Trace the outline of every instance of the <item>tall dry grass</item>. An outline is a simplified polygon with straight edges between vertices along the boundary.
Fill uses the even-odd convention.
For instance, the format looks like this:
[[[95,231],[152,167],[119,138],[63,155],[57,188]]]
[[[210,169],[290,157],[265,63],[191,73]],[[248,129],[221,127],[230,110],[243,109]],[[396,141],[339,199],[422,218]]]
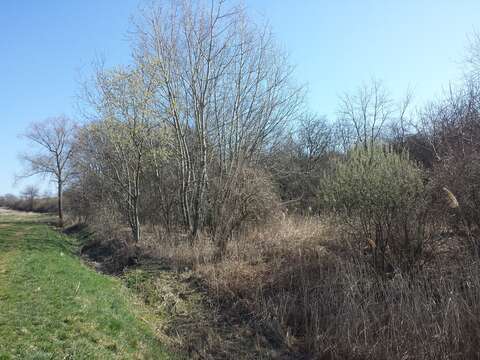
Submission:
[[[342,233],[333,227],[329,218],[290,216],[239,234],[228,243],[226,256],[219,262],[214,260],[215,246],[207,236],[203,236],[192,246],[181,235],[169,236],[157,230],[156,234],[152,231],[149,253],[166,261],[181,271],[186,267],[193,270],[206,286],[210,295],[218,301],[257,326],[258,331],[266,335],[270,342],[291,352],[309,357],[332,359],[451,359],[478,358],[480,354],[480,270],[478,262],[468,255],[460,240],[452,236],[437,240],[437,247],[431,247],[429,260],[420,272],[404,274],[396,271],[388,276],[377,274],[369,263],[365,254],[345,245],[347,239],[341,239]],[[155,246],[160,236],[162,246]]]

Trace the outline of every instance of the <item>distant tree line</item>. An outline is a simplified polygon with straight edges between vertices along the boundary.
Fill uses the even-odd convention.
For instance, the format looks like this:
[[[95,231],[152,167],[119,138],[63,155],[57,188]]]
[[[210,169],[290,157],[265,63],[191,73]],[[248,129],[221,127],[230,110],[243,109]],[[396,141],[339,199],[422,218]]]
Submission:
[[[20,196],[8,194],[0,196],[0,207],[2,207],[20,211],[25,211],[45,213],[57,212],[57,201],[56,197],[45,195],[40,195],[39,189],[35,186],[29,185],[22,191]]]

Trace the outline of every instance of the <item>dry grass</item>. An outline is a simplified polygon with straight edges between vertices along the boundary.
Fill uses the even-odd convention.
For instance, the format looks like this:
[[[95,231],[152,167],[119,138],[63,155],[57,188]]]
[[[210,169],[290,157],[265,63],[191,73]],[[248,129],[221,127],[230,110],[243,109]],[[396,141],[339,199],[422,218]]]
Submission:
[[[334,235],[330,227],[326,225],[328,222],[317,217],[303,217],[291,216],[281,220],[254,227],[235,235],[228,244],[226,254],[223,262],[245,263],[254,266],[266,263],[285,254],[291,254],[292,250],[302,248],[315,248],[320,252],[324,251],[325,240]],[[204,265],[210,265],[214,263],[215,245],[210,237],[201,234],[193,245],[188,242],[188,235],[180,233],[164,233],[161,229],[153,227],[145,230],[145,237],[144,244],[150,254],[170,261],[172,265],[179,269],[183,267],[198,268]]]
[[[388,276],[376,274],[366,260],[365,254],[346,247],[340,231],[334,230],[329,219],[290,216],[283,220],[257,227],[238,235],[228,244],[226,256],[220,261],[214,262],[214,246],[206,235],[191,246],[182,235],[170,236],[157,230],[147,243],[150,254],[167,262],[179,270],[191,269],[206,287],[209,295],[225,308],[255,325],[256,331],[265,335],[271,346],[281,349],[284,354],[333,359],[411,359],[455,359],[479,357],[480,329],[480,266],[461,245],[461,240],[454,236],[444,239],[440,236],[431,246],[421,271],[409,274],[393,273]]]
[[[458,200],[457,199],[453,193],[446,187],[443,187],[443,191],[446,193],[449,207],[452,208],[458,208],[459,206]]]

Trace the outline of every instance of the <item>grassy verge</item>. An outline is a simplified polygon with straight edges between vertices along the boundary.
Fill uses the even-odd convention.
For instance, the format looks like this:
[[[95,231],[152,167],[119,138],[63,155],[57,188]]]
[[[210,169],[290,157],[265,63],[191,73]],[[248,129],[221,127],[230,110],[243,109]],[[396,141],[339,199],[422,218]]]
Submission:
[[[0,359],[151,359],[167,359],[172,358],[160,343],[147,323],[148,315],[132,296],[119,280],[96,273],[84,265],[74,254],[76,245],[72,239],[59,234],[40,221],[44,219],[32,215],[22,218],[12,214],[0,214]]]

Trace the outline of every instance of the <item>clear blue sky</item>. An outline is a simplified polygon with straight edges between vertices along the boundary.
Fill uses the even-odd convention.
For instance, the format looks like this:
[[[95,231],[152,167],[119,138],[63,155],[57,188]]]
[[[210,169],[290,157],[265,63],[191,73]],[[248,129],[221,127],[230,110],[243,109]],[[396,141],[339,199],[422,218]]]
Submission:
[[[448,83],[461,77],[461,63],[468,43],[467,36],[480,27],[480,1],[476,0],[269,0],[245,0],[246,5],[255,16],[262,16],[268,20],[280,44],[289,52],[292,63],[297,66],[296,75],[299,83],[307,83],[309,88],[309,105],[315,111],[333,118],[338,102],[338,95],[345,91],[350,91],[373,76],[383,80],[394,96],[400,97],[410,85],[414,90],[418,104],[437,96]],[[37,182],[33,179],[13,188],[14,174],[20,172],[19,153],[26,150],[26,143],[17,137],[30,122],[61,114],[76,117],[75,104],[79,75],[88,73],[90,63],[99,55],[104,55],[108,64],[125,63],[129,58],[129,44],[127,38],[131,15],[135,15],[140,0],[1,0],[0,5],[0,142],[0,194],[8,192],[18,193],[23,185]]]

